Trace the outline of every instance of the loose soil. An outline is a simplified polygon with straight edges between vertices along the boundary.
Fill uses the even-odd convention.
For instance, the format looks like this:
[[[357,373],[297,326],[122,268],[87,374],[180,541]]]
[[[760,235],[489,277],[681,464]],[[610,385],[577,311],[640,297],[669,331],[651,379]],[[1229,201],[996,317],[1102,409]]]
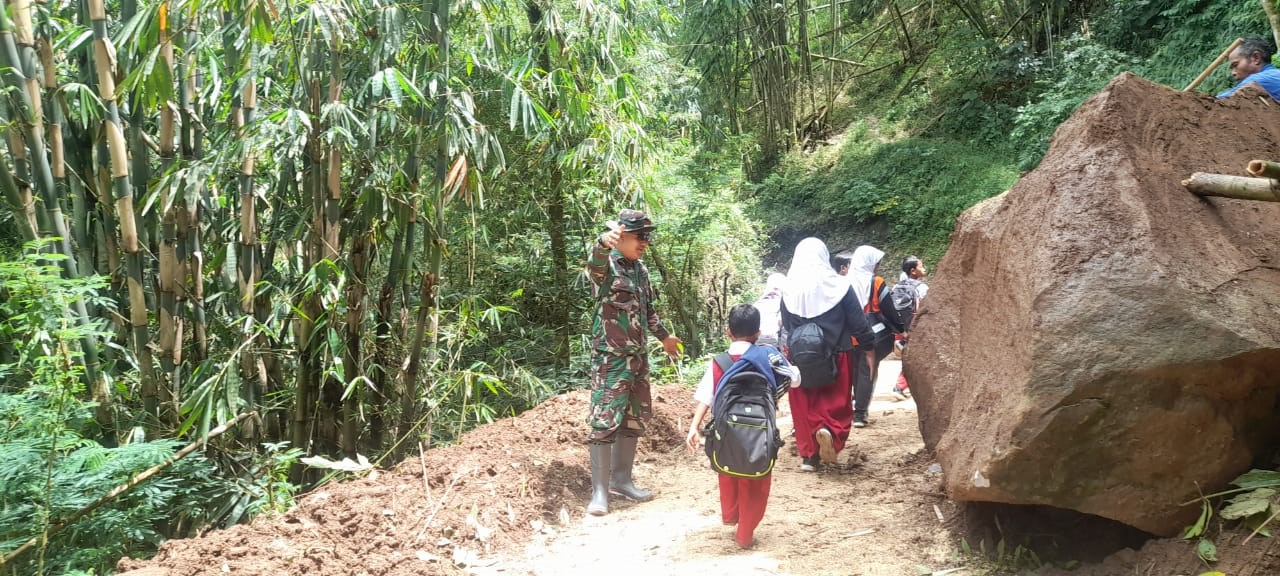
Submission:
[[[588,394],[578,391],[558,396],[521,415],[472,430],[457,445],[435,449],[359,479],[327,485],[304,496],[291,512],[190,539],[168,541],[152,560],[123,560],[118,567],[131,576],[242,574],[334,575],[487,574],[545,575],[576,574],[831,574],[873,576],[940,574],[1027,574],[1007,559],[1016,553],[1027,567],[1030,549],[1043,559],[1098,561],[1124,545],[1141,546],[1145,536],[1109,521],[1067,512],[1024,507],[987,507],[952,503],[942,492],[941,476],[919,435],[914,402],[891,402],[886,393],[897,373],[898,362],[885,361],[869,428],[854,431],[838,462],[816,473],[800,473],[793,447],[784,448],[774,474],[772,495],[753,550],[740,552],[733,543],[733,528],[720,525],[715,477],[701,456],[683,448],[683,435],[694,407],[690,390],[677,387],[655,388],[655,414],[636,466],[637,483],[658,495],[649,503],[613,502],[610,515],[594,518],[584,513],[590,489],[586,448],[582,441]],[[1042,575],[1086,574],[1095,576],[1198,574],[1202,571],[1189,543],[1175,540],[1150,540],[1138,553],[1128,550],[1069,572],[1045,569]],[[1232,576],[1275,574],[1271,539],[1255,538],[1248,547],[1220,545],[1221,566]],[[1001,564],[980,557],[979,548],[994,554],[1003,537],[1007,558]],[[784,405],[779,428],[792,429]]]

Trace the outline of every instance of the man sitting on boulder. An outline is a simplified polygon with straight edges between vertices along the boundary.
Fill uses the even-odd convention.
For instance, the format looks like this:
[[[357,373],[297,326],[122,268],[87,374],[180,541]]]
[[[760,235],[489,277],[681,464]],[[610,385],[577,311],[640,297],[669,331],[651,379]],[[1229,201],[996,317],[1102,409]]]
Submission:
[[[1217,95],[1219,99],[1229,97],[1241,88],[1251,83],[1255,83],[1266,91],[1274,99],[1280,101],[1280,72],[1271,63],[1274,50],[1267,38],[1260,36],[1248,36],[1228,57],[1230,71],[1237,84],[1230,89]]]

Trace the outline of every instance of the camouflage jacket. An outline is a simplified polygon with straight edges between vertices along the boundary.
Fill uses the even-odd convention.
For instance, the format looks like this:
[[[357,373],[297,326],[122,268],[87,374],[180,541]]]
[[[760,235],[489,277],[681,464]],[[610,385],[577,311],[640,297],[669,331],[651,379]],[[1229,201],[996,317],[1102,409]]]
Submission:
[[[644,353],[646,347],[645,326],[661,341],[671,334],[662,324],[652,305],[657,296],[651,285],[647,268],[643,262],[625,259],[620,253],[593,243],[592,253],[588,260],[588,272],[593,284],[593,293],[596,303],[593,311],[592,332],[593,351],[624,355]]]

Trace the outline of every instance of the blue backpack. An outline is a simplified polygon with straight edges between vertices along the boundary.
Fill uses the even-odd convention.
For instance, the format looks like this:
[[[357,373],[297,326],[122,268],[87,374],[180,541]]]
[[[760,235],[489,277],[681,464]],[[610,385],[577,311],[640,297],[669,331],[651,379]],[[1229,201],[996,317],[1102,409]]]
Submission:
[[[759,478],[768,475],[771,471],[783,442],[776,426],[775,392],[777,385],[769,359],[769,347],[753,346],[735,362],[729,365],[730,357],[725,353],[714,359],[723,373],[716,385],[711,408],[712,417],[705,430],[706,435],[705,450],[713,469],[718,472],[738,477]]]

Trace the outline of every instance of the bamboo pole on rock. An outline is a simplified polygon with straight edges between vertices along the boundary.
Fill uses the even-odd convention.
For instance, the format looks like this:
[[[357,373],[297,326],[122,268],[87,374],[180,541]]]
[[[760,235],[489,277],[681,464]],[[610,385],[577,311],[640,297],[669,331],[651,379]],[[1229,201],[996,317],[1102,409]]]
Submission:
[[[1265,178],[1280,179],[1280,163],[1276,162],[1261,160],[1252,160],[1247,166],[1246,170],[1252,177]]]
[[[1210,196],[1249,200],[1275,202],[1280,201],[1280,181],[1269,178],[1254,178],[1238,176],[1198,172],[1192,174],[1190,178],[1181,182],[1192,193],[1202,196]]]
[[[1243,38],[1237,38],[1198,76],[1182,91],[1189,92],[1195,90],[1216,68],[1222,64],[1239,45],[1243,43]]]

